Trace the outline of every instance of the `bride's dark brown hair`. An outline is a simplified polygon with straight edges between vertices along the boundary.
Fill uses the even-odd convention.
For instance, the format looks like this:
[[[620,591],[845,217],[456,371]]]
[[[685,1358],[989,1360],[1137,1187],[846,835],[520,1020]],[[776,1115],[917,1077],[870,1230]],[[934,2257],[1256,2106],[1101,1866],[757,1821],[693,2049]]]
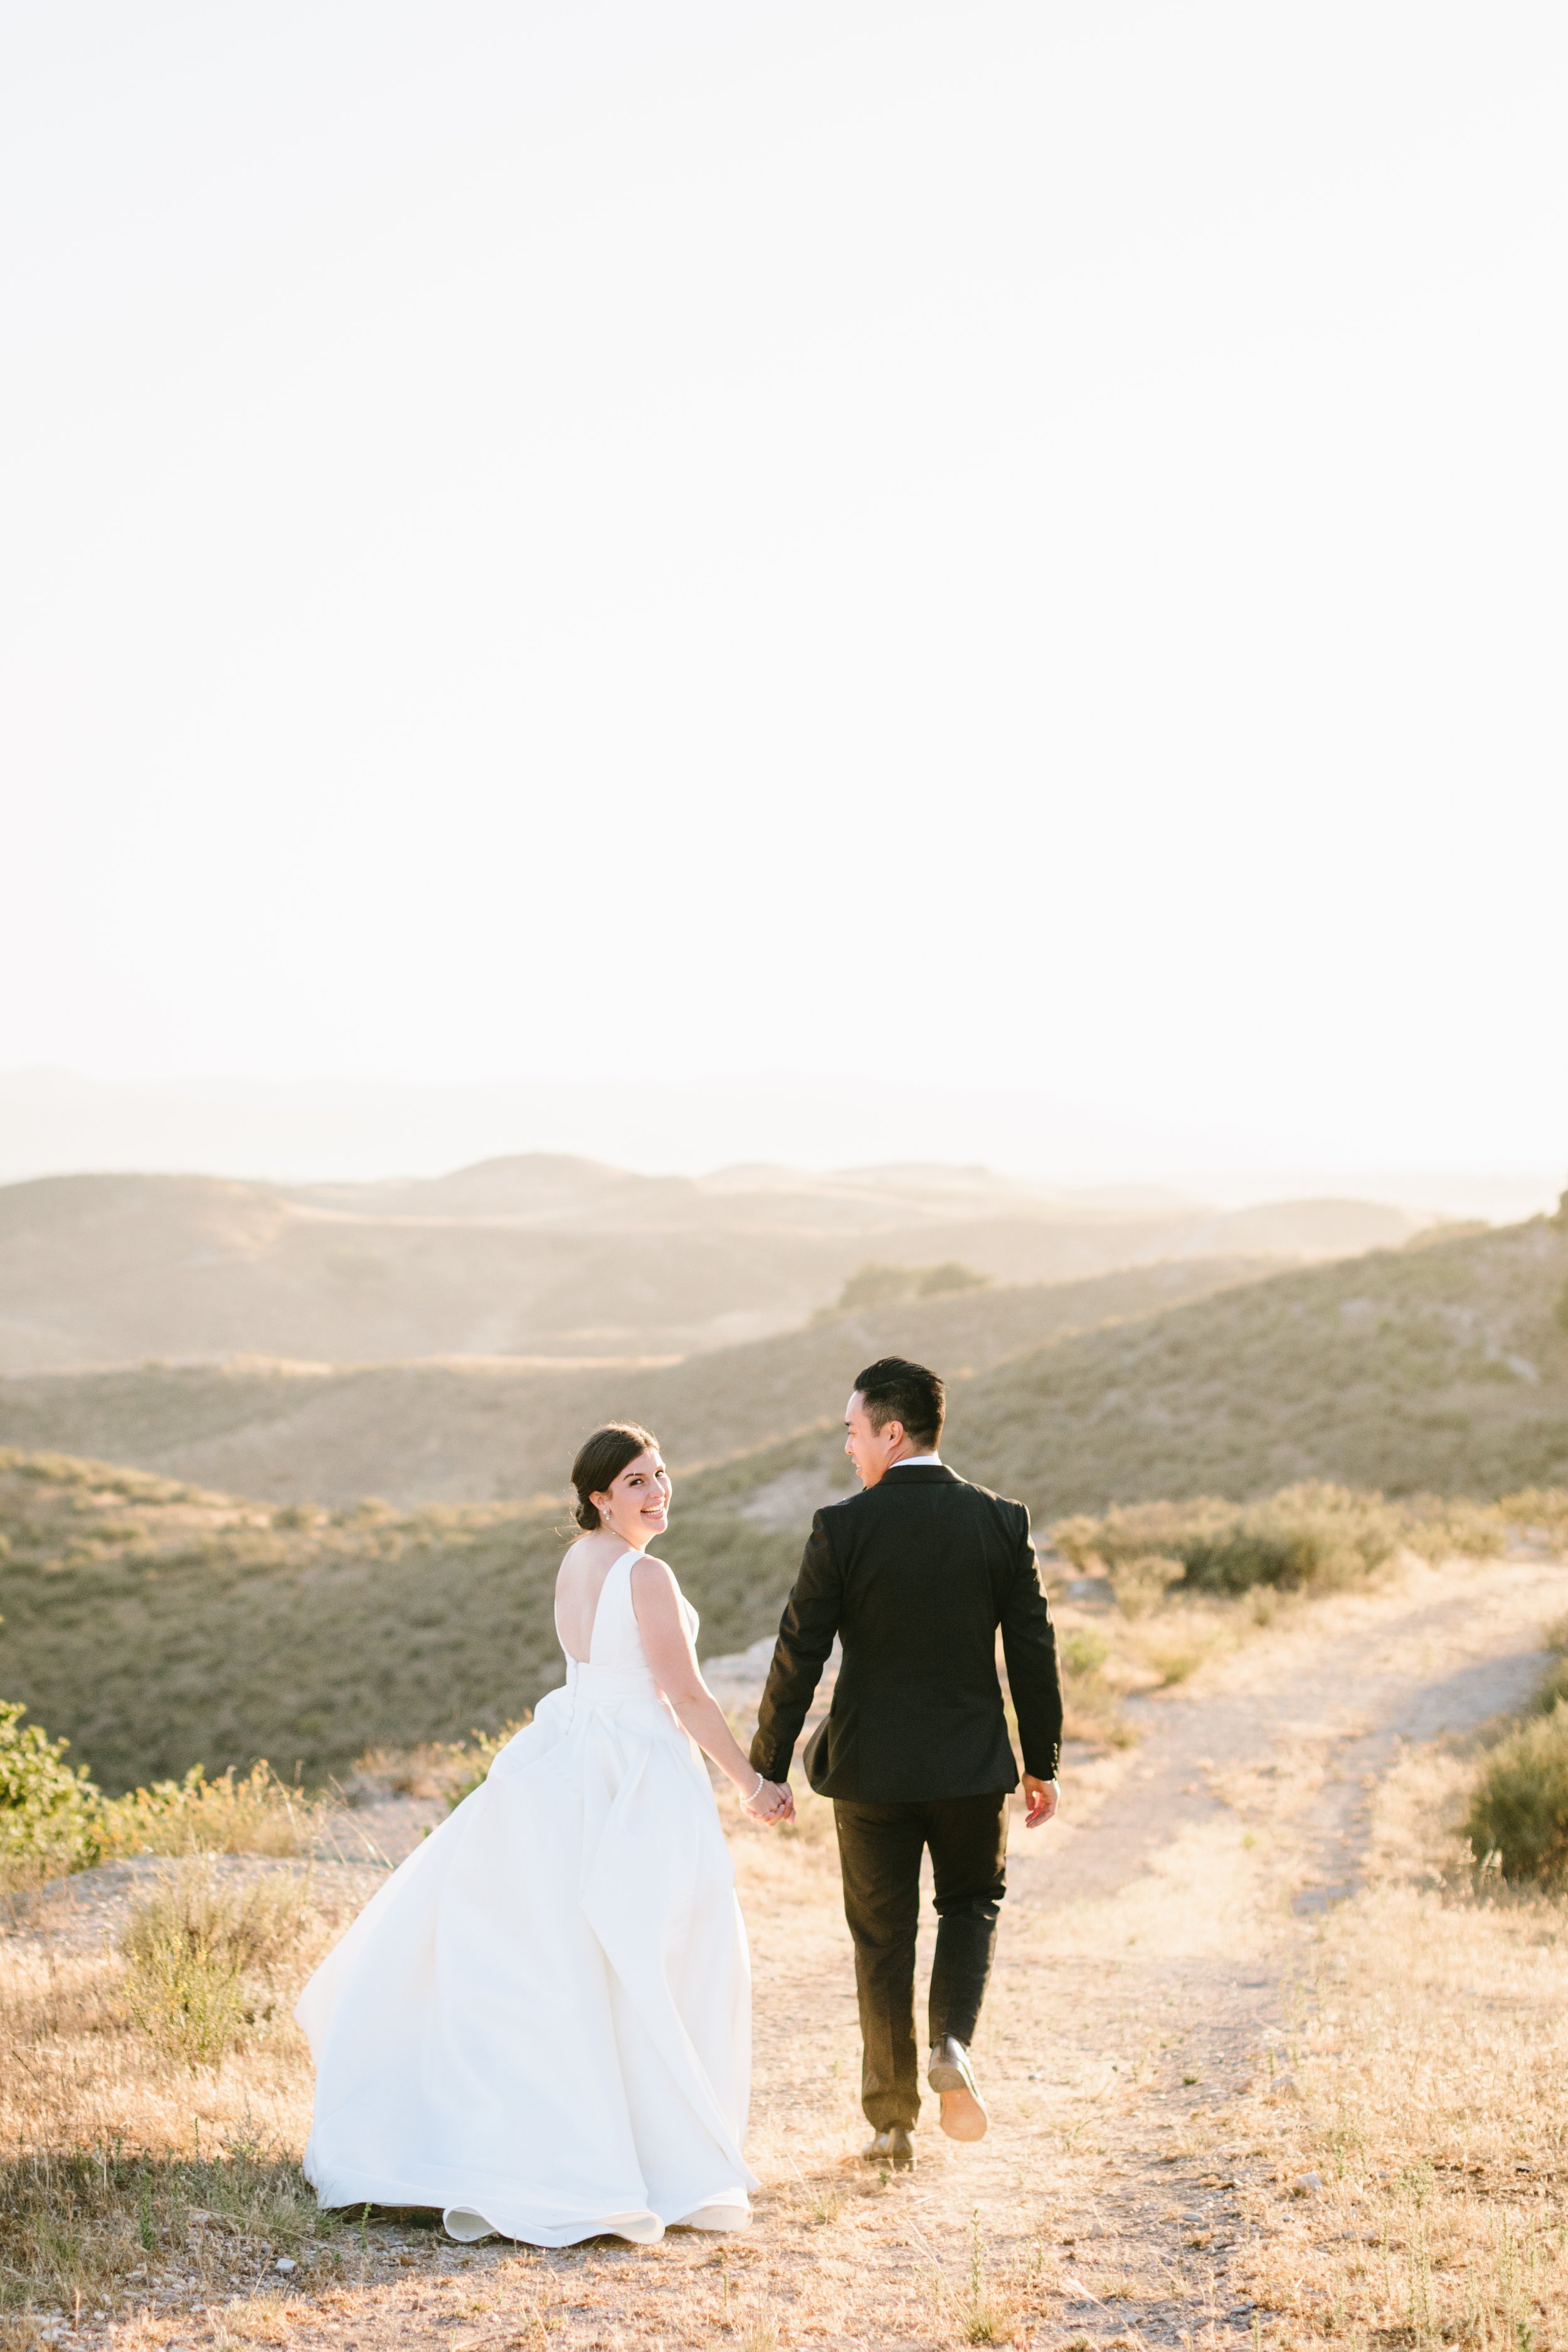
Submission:
[[[579,1450],[570,1473],[577,1498],[574,1517],[583,1529],[592,1532],[602,1526],[601,1515],[590,1497],[595,1493],[607,1493],[615,1478],[644,1451],[658,1451],[658,1440],[646,1428],[631,1423],[614,1423],[596,1429]]]

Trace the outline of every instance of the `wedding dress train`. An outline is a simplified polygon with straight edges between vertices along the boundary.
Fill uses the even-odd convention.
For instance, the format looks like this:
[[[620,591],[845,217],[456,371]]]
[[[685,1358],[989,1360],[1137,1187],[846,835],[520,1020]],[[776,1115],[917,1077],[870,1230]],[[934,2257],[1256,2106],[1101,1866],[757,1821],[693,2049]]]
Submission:
[[[568,1679],[494,1759],[487,1779],[381,1887],[307,1985],[296,2010],[317,2065],[315,2112],[304,2168],[323,2206],[439,2206],[450,2234],[468,2241],[490,2233],[552,2247],[606,2233],[651,2243],[672,2223],[718,2231],[744,2227],[755,2182],[742,2156],[750,2081],[750,1966],[731,1863],[704,1765],[658,1690],[644,1654],[631,1598],[632,1551],[613,1564],[603,1585],[586,1664],[567,1657]]]

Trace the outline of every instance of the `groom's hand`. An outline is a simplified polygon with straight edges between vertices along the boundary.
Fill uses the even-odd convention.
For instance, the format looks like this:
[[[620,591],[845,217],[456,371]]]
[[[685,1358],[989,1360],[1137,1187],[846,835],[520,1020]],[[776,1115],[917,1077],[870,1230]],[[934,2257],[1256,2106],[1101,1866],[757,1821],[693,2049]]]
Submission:
[[[793,1795],[787,1784],[779,1784],[764,1781],[752,1799],[743,1808],[750,1817],[765,1825],[773,1825],[793,1819],[795,1811]]]
[[[1022,1777],[1022,1784],[1027,1805],[1026,1826],[1032,1829],[1050,1821],[1057,1812],[1059,1801],[1059,1788],[1055,1780],[1043,1780],[1026,1772]]]

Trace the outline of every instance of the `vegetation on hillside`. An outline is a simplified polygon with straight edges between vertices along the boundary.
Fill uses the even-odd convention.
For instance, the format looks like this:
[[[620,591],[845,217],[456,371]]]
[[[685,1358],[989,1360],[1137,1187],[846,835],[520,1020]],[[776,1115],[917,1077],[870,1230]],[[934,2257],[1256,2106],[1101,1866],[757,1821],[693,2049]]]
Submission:
[[[1568,1486],[1568,1339],[1552,1304],[1568,1272],[1568,1238],[1540,1218],[1517,1227],[1287,1273],[1009,1361],[954,1389],[946,1453],[968,1475],[1028,1501],[1039,1516],[1104,1510],[1109,1505],[1219,1494],[1243,1501],[1314,1478],[1406,1497],[1422,1493],[1493,1498],[1528,1487]]]
[[[1162,1264],[1061,1283],[978,1288],[835,1312],[818,1325],[663,1365],[615,1363],[585,1368],[451,1360],[334,1367],[297,1363],[154,1364],[0,1382],[0,1444],[114,1461],[232,1492],[342,1507],[372,1493],[397,1502],[523,1500],[565,1491],[566,1468],[586,1432],[604,1419],[634,1418],[655,1429],[677,1469],[732,1455],[839,1415],[853,1374],[878,1355],[898,1352],[933,1361],[958,1380],[1106,1321],[1144,1316],[1274,1271],[1273,1260],[1216,1257]]]
[[[1478,1777],[1464,1829],[1477,1863],[1494,1865],[1507,1881],[1534,1883],[1554,1893],[1568,1889],[1568,1620],[1548,1636],[1554,1657],[1539,1685],[1533,1712],[1491,1748]]]
[[[454,1739],[516,1719],[563,1676],[552,1622],[553,1576],[566,1541],[557,1507],[435,1507],[403,1514],[374,1501],[341,1513],[259,1507],[99,1463],[0,1454],[0,1686],[74,1748],[110,1792],[182,1777],[199,1761],[214,1775],[268,1756],[285,1777],[320,1785],[373,1746]],[[730,1516],[697,1492],[688,1499],[665,1549],[703,1616],[705,1652],[742,1648],[774,1615],[799,1554],[793,1537],[742,1526],[742,1545],[729,1542]]]
[[[0,1701],[0,1892],[89,1865],[101,1853],[101,1801],[84,1768],[69,1766],[63,1760],[68,1739],[50,1738],[39,1725],[22,1722],[26,1709],[19,1703]]]
[[[1343,1589],[1363,1580],[1404,1549],[1430,1559],[1458,1555],[1479,1558],[1501,1553],[1519,1507],[1510,1500],[1494,1507],[1432,1497],[1391,1504],[1384,1496],[1310,1481],[1247,1507],[1211,1497],[1113,1507],[1100,1517],[1080,1515],[1059,1521],[1051,1529],[1053,1544],[1084,1573],[1107,1575],[1122,1603],[1142,1602],[1151,1588],[1233,1595],[1262,1585],[1289,1591]],[[1568,1494],[1519,1498],[1528,1508],[1568,1521]]]
[[[845,1282],[835,1307],[818,1311],[818,1318],[866,1309],[873,1309],[913,1299],[949,1296],[987,1286],[993,1277],[954,1260],[922,1265],[890,1265],[873,1260],[865,1263]]]
[[[79,1825],[104,1852],[232,1850],[250,1839],[263,1812],[285,1853],[310,1835],[309,1808],[297,1791],[345,1777],[367,1750],[447,1749],[515,1724],[563,1675],[552,1620],[553,1575],[568,1533],[553,1507],[434,1507],[406,1514],[373,1502],[342,1513],[256,1506],[92,1462],[0,1454],[0,1685],[122,1801]],[[1468,1505],[1385,1505],[1378,1496],[1308,1487],[1248,1508],[1212,1500],[1069,1520],[1057,1529],[1068,1558],[1087,1568],[1102,1562],[1131,1615],[1155,1603],[1172,1582],[1220,1596],[1255,1583],[1322,1588],[1367,1575],[1402,1544],[1431,1553],[1497,1549],[1505,1514]],[[670,1535],[660,1544],[702,1615],[701,1654],[733,1654],[773,1631],[799,1560],[801,1511],[808,1517],[814,1473],[806,1454],[759,1490],[749,1455],[680,1482]],[[1568,1516],[1563,1495],[1528,1493],[1507,1507],[1532,1524],[1560,1528]],[[1094,1663],[1084,1659],[1077,1704],[1086,1722],[1094,1715]],[[257,1757],[273,1759],[282,1778],[251,1771]],[[50,1742],[49,1772],[68,1773]]]

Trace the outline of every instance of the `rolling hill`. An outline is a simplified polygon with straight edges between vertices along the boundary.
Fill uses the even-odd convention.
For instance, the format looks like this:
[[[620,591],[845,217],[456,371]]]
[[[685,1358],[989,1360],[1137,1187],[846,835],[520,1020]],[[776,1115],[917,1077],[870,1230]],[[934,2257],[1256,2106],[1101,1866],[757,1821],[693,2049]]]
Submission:
[[[569,1463],[585,1432],[605,1418],[638,1418],[656,1430],[677,1468],[763,1445],[841,1410],[847,1382],[865,1361],[891,1351],[928,1358],[964,1376],[1110,1319],[1140,1317],[1272,1272],[1276,1260],[1201,1257],[1049,1285],[1000,1286],[904,1301],[816,1321],[802,1329],[659,1366],[620,1361],[594,1366],[463,1359],[342,1368],[269,1362],[144,1366],[0,1380],[0,1445],[91,1456],[269,1500],[346,1504],[371,1494],[399,1505],[534,1497],[563,1493]]]
[[[111,1793],[204,1762],[214,1771],[265,1755],[287,1776],[298,1767],[308,1785],[345,1770],[368,1745],[452,1738],[519,1718],[563,1675],[552,1630],[552,1591],[565,1537],[562,1507],[514,1504],[398,1512],[374,1505],[342,1513],[263,1507],[104,1464],[5,1452],[0,1463],[0,1694],[24,1702]],[[706,1506],[699,1487],[685,1505],[678,1570],[703,1616],[705,1654],[742,1648],[774,1618],[799,1550],[794,1535],[747,1525]]]
[[[0,1188],[0,1372],[255,1354],[336,1364],[437,1356],[665,1357],[732,1344],[805,1323],[868,1258],[923,1266],[955,1259],[1005,1283],[1068,1279],[1169,1258],[1267,1254],[1292,1259],[1334,1256],[1404,1239],[1415,1222],[1398,1209],[1357,1202],[1304,1202],[1221,1213],[1170,1198],[1131,1204],[1072,1202],[977,1170],[875,1170],[816,1178],[778,1170],[731,1170],[703,1179],[641,1177],[582,1160],[528,1154],[416,1182],[288,1188],[195,1176],[88,1175],[53,1177]]]
[[[1215,1494],[1243,1500],[1301,1479],[1321,1478],[1400,1496],[1424,1492],[1491,1498],[1533,1486],[1568,1486],[1568,1234],[1558,1219],[1529,1223],[1269,1276],[1152,1315],[1073,1336],[952,1384],[944,1454],[967,1475],[1026,1500],[1039,1518],[1102,1509],[1110,1503]],[[730,1465],[731,1506],[805,1529],[805,1496],[841,1486],[837,1431],[809,1432]],[[788,1497],[804,1498],[790,1521]]]
[[[452,1736],[517,1716],[560,1676],[548,1601],[565,1516],[560,1503],[429,1504],[414,1510],[243,1502],[139,1472],[47,1454],[0,1456],[0,1693],[24,1701],[113,1788],[202,1759],[215,1769],[261,1754],[313,1780],[342,1769],[368,1744]],[[1026,1498],[1040,1520],[1119,1502],[1217,1492],[1242,1500],[1302,1477],[1483,1497],[1568,1480],[1568,1234],[1540,1218],[1523,1225],[1264,1277],[964,1369],[955,1360],[947,1456],[963,1471]],[[703,1614],[703,1655],[739,1650],[773,1628],[816,1505],[847,1489],[836,1393],[871,1334],[835,1320],[786,1343],[826,1349],[811,1379],[837,1383],[823,1421],[683,1475],[665,1551]],[[974,1313],[1000,1293],[926,1304]],[[734,1402],[731,1357],[709,1405]]]

